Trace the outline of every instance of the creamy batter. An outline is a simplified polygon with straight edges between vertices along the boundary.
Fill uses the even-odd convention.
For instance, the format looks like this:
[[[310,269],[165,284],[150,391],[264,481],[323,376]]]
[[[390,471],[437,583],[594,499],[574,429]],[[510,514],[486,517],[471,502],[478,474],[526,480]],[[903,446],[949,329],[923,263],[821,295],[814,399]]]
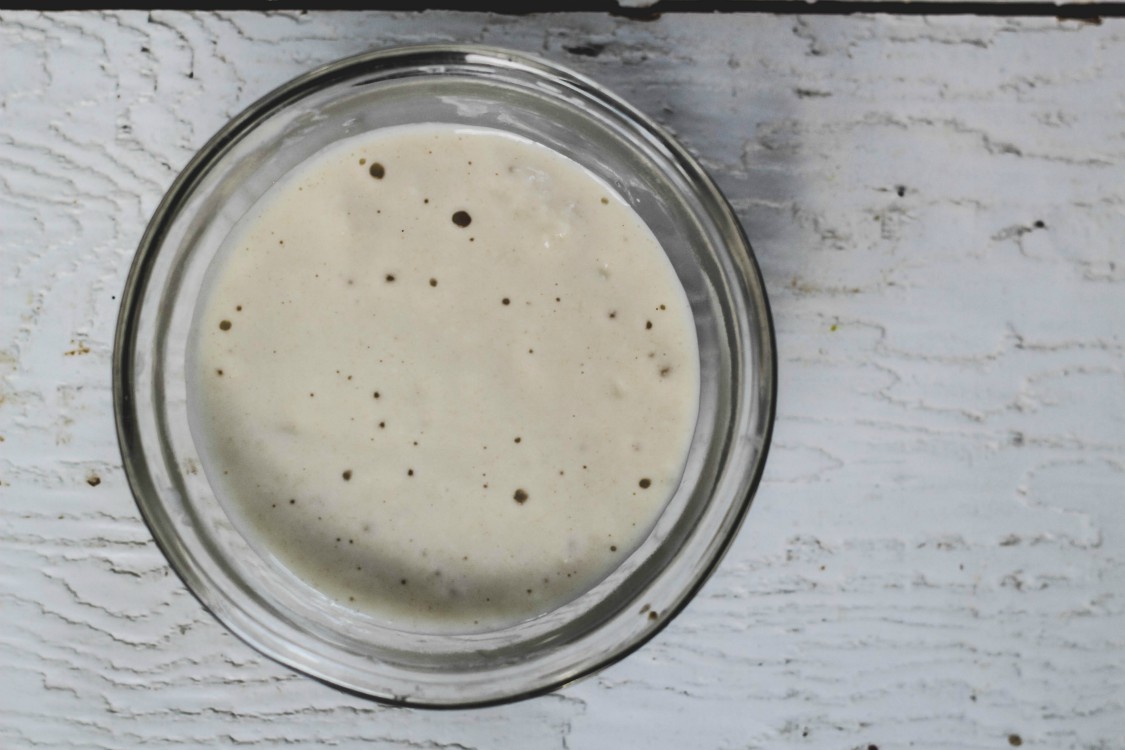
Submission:
[[[696,418],[699,389],[698,347],[687,297],[657,239],[624,200],[589,171],[552,150],[500,131],[437,124],[380,130],[339,143],[304,162],[273,187],[232,233],[212,267],[195,320],[189,366],[192,425],[208,477],[234,521],[255,547],[339,602],[402,628],[432,632],[468,632],[517,622],[569,602],[604,578],[644,539],[679,482]]]

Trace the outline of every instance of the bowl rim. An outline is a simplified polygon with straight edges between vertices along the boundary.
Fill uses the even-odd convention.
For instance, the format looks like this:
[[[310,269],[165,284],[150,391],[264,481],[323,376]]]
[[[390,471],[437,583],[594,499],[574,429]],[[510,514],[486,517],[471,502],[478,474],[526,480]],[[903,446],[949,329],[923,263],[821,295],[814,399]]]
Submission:
[[[764,279],[748,238],[732,207],[705,169],[680,143],[652,119],[591,78],[536,55],[495,46],[472,44],[419,44],[373,50],[325,63],[272,89],[235,115],[200,147],[170,185],[155,210],[139,242],[123,289],[116,326],[112,362],[112,388],[116,434],[127,481],[143,520],[166,561],[193,597],[226,629],[258,653],[283,666],[346,693],[388,705],[432,709],[476,708],[512,703],[552,692],[619,662],[645,645],[677,617],[711,577],[737,536],[758,489],[769,452],[776,415],[778,362],[775,330]],[[693,185],[725,233],[740,240],[743,252],[730,253],[735,269],[744,276],[748,309],[761,337],[756,351],[761,357],[758,388],[766,389],[765,399],[758,398],[763,428],[750,466],[745,496],[731,500],[737,509],[731,525],[709,559],[699,565],[695,579],[653,625],[638,636],[567,675],[503,696],[472,701],[436,702],[395,695],[381,695],[332,680],[248,634],[204,601],[202,582],[190,565],[186,566],[177,534],[158,523],[143,497],[158,494],[139,444],[135,373],[137,333],[145,294],[167,233],[196,188],[240,138],[277,111],[311,91],[354,76],[373,64],[426,56],[462,61],[474,56],[492,66],[518,68],[579,91],[607,105],[637,125],[640,133],[663,151]]]

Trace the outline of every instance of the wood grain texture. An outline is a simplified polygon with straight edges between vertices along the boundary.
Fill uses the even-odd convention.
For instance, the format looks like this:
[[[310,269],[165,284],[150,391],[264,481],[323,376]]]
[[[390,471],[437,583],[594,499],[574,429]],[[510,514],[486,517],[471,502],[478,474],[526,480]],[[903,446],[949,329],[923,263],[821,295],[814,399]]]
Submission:
[[[0,746],[109,748],[225,745],[443,748],[1006,748],[1125,748],[1125,199],[1125,24],[969,18],[671,16],[643,23],[592,15],[508,17],[468,14],[154,13],[0,14],[0,675]],[[773,300],[781,355],[779,418],[766,478],[744,530],[719,571],[690,608],[653,642],[620,665],[549,697],[488,711],[431,713],[383,708],[289,673],[225,633],[171,574],[138,515],[123,476],[113,430],[109,366],[118,295],[144,224],[179,168],[225,120],[271,88],[315,65],[374,47],[435,40],[484,42],[528,50],[567,63],[618,91],[682,138],[725,189],[755,245]]]

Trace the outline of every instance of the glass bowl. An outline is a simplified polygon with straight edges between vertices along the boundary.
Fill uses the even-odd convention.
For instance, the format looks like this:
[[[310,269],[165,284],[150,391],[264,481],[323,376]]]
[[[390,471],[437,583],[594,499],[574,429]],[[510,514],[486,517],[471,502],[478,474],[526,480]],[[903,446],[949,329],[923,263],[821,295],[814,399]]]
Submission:
[[[140,243],[126,286],[116,332],[113,371],[117,433],[130,485],[153,537],[192,593],[231,631],[260,652],[290,667],[341,688],[399,705],[446,707],[496,704],[548,692],[616,661],[641,646],[681,611],[714,569],[739,528],[761,476],[772,430],[776,393],[776,354],[768,301],[752,251],[729,205],[697,162],[651,120],[592,81],[554,64],[501,49],[471,46],[418,46],[363,54],[321,67],[272,91],[216,133],[180,174],[156,211]],[[505,130],[551,147],[613,185],[658,236],[688,295],[696,325],[701,369],[699,415],[681,482],[645,541],[606,579],[576,600],[528,621],[492,632],[437,635],[396,630],[318,595],[253,550],[231,522],[208,482],[189,428],[185,362],[191,323],[207,269],[229,232],[264,192],[291,169],[330,144],[366,131],[411,123],[452,123]]]

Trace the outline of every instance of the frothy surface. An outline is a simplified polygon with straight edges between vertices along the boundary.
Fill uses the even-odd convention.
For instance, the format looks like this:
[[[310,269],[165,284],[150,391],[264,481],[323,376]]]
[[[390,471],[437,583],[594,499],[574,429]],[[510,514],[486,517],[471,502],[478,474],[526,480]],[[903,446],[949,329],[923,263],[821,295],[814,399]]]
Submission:
[[[343,603],[398,626],[429,631],[466,631],[519,621],[568,602],[606,576],[643,540],[678,483],[695,423],[699,389],[698,349],[687,297],[659,243],[631,208],[593,174],[554,151],[498,131],[440,125],[382,130],[344,141],[304,162],[275,186],[233,232],[210,273],[209,288],[196,315],[189,388],[196,438],[209,479],[245,535],[307,582]]]

